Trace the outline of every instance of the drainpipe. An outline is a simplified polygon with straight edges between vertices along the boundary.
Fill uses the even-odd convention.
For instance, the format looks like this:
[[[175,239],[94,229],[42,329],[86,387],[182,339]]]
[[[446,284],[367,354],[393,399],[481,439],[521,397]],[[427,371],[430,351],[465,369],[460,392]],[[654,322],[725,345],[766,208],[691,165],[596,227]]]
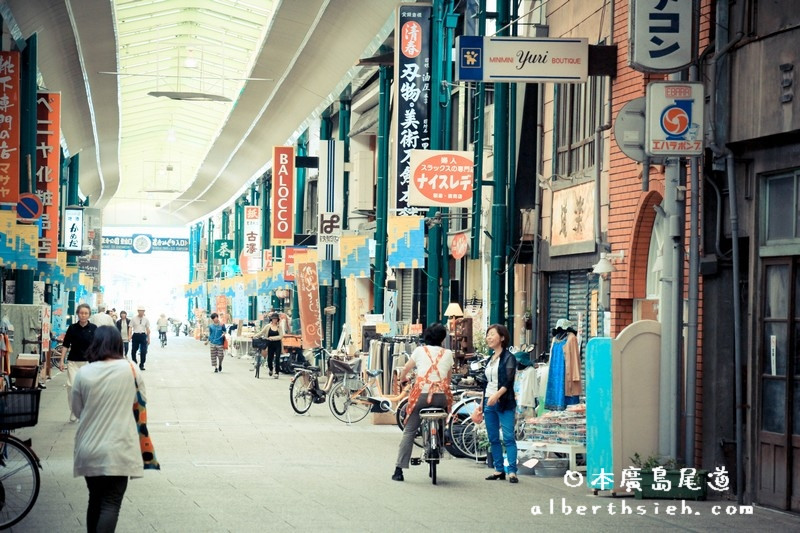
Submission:
[[[725,160],[724,169],[727,175],[732,247],[732,269],[733,327],[735,390],[736,487],[738,504],[743,504],[744,467],[743,462],[744,432],[744,409],[742,393],[743,375],[742,377],[741,316],[738,227],[738,205],[736,199],[736,184],[733,154],[726,145],[730,123],[730,70],[727,56],[729,52],[742,38],[744,34],[742,27],[729,42],[729,2],[717,2],[717,34],[715,46],[718,51],[710,65],[710,93],[713,97],[712,105],[708,106],[712,114],[709,121],[711,127],[709,147],[715,155],[714,170],[724,170],[720,160]],[[740,2],[740,11],[739,20],[744,22],[745,2]],[[723,82],[717,85],[718,69]],[[719,116],[715,115],[718,110]]]
[[[491,249],[492,254],[490,280],[490,307],[489,311],[490,323],[505,323],[504,305],[506,300],[505,268],[506,264],[506,233],[504,229],[507,222],[507,201],[508,173],[507,158],[503,156],[508,153],[508,119],[509,107],[507,83],[495,83],[494,117],[495,121],[494,128],[494,185],[491,230],[492,234]],[[497,4],[497,16],[498,26],[502,29],[498,32],[498,36],[508,36],[509,12],[508,0],[500,0]]]
[[[376,187],[376,228],[375,237],[376,245],[374,295],[373,313],[383,313],[384,305],[384,290],[386,281],[387,240],[388,188],[388,164],[389,142],[390,105],[389,101],[392,76],[389,66],[382,64],[379,68],[379,106],[377,152]]]

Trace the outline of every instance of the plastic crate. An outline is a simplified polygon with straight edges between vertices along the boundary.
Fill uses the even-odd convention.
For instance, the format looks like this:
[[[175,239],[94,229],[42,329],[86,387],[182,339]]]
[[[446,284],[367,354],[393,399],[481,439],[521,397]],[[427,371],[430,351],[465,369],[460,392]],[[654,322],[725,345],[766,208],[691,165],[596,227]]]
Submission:
[[[25,427],[35,426],[38,422],[40,395],[42,390],[38,389],[24,389],[20,390],[4,391],[0,392],[0,429],[7,430]]]

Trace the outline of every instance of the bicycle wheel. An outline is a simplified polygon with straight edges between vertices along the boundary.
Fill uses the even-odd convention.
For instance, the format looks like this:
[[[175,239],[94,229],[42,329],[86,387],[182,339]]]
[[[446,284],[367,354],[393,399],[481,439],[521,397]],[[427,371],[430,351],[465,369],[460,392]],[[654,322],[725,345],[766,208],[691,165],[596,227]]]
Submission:
[[[464,424],[460,439],[457,443],[459,450],[463,453],[465,457],[476,460],[484,460],[487,455],[487,450],[485,447],[481,448],[481,442],[486,440],[485,433],[485,427],[483,423],[478,424],[470,420]]]
[[[397,427],[398,426],[402,432],[405,426],[405,420],[407,413],[408,398],[405,398],[399,402],[395,414]]]
[[[24,445],[12,437],[4,437],[0,443],[0,529],[5,529],[17,523],[27,515],[34,505],[38,496],[40,487],[40,476],[34,457]]]
[[[470,416],[480,405],[481,397],[471,397],[463,400],[454,406],[447,426],[452,446],[456,448],[462,457],[466,457],[472,459],[480,459],[481,452],[485,458],[485,451],[478,452],[477,445],[471,444],[476,441],[477,437],[475,425],[471,420]],[[471,443],[466,447],[465,442]]]
[[[351,392],[351,387],[346,386],[347,381],[343,381],[335,385],[330,394],[329,404],[332,412],[336,418],[346,423],[353,423],[361,421],[370,413],[372,404],[368,399],[371,395],[371,390],[367,387],[362,387]]]
[[[431,481],[433,485],[437,485],[437,466],[438,460],[432,460],[430,461],[429,462],[429,476],[431,477]]]
[[[298,414],[305,414],[310,408],[313,402],[313,396],[311,389],[313,381],[306,372],[297,372],[292,379],[289,387],[290,403],[294,411]]]

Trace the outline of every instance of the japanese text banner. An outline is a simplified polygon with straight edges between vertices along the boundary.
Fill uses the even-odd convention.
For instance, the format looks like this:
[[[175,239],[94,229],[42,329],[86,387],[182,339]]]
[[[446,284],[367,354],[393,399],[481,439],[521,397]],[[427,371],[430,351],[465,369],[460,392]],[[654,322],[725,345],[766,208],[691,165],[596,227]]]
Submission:
[[[13,205],[17,203],[20,191],[20,158],[19,154],[20,140],[20,53],[15,51],[2,51],[0,55],[0,76],[4,82],[0,84],[0,205]]]
[[[274,146],[273,151],[272,211],[271,238],[270,244],[279,246],[292,245],[294,241],[294,204],[295,152],[293,146]]]
[[[315,263],[298,263],[296,270],[296,286],[302,335],[302,347],[306,349],[322,346],[322,332],[321,315],[317,269]]]
[[[39,240],[39,260],[50,261],[56,261],[58,249],[60,157],[61,93],[39,92],[37,96],[36,164],[35,174],[36,188],[36,193],[43,205],[43,213],[41,219],[42,236]]]

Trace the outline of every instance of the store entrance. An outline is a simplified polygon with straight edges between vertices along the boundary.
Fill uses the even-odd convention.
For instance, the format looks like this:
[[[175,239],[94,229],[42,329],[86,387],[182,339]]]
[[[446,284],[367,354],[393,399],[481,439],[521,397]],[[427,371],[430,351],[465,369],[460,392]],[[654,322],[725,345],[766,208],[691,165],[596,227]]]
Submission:
[[[762,306],[760,330],[758,409],[757,494],[759,502],[781,508],[800,512],[800,258],[796,257],[772,258],[765,261],[762,282]]]

